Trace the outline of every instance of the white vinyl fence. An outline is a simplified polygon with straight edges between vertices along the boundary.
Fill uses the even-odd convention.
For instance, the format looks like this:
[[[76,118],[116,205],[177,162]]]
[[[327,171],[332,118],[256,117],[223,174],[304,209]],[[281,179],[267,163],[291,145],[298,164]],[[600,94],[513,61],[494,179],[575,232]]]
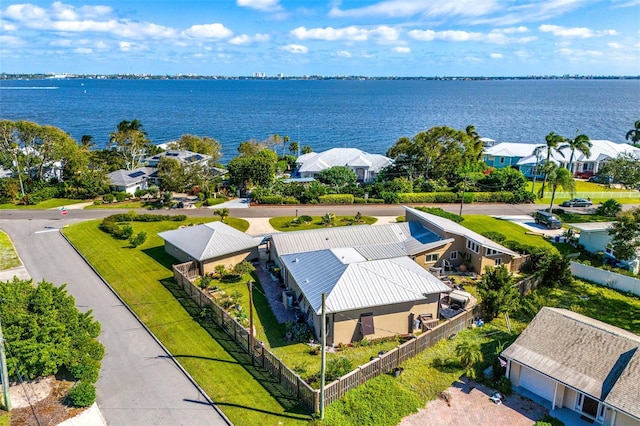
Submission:
[[[640,279],[620,274],[605,270],[575,262],[571,262],[570,267],[572,275],[598,284],[624,292],[630,292],[636,295],[640,296]]]

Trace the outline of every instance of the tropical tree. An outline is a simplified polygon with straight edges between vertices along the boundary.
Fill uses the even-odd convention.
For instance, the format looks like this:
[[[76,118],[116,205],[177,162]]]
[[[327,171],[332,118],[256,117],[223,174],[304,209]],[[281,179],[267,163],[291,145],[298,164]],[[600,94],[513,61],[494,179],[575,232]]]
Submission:
[[[216,140],[207,136],[201,137],[189,134],[186,134],[181,136],[179,140],[171,142],[167,146],[172,149],[186,150],[211,156],[213,162],[217,162],[221,156],[221,144]]]
[[[328,169],[322,170],[318,175],[318,180],[322,183],[331,186],[337,191],[346,186],[355,184],[357,181],[357,176],[355,172],[346,166],[335,166]]]
[[[93,139],[94,139],[93,136],[84,134],[86,135],[82,135],[80,145],[83,150],[87,152],[89,151],[96,146],[96,144]]]
[[[263,149],[255,154],[248,156],[240,156],[235,158],[228,163],[227,168],[229,172],[230,181],[235,185],[243,187],[247,187],[254,185],[267,186],[272,182],[275,176],[276,168],[276,154],[270,150]]]
[[[554,150],[560,154],[560,155],[564,156],[558,149],[560,145],[565,139],[561,136],[551,131],[545,138],[546,148],[546,156],[543,182],[542,187],[540,191],[540,198],[544,198],[544,192],[548,178],[549,173],[551,168],[550,164],[551,155]]]
[[[610,177],[610,183],[613,182],[621,184],[626,188],[631,189],[637,188],[640,183],[640,160],[633,153],[621,153],[618,157],[605,161],[603,165],[599,170],[599,174]]]
[[[290,143],[288,149],[292,154],[297,154],[297,153],[299,149],[299,143],[295,141],[294,141]]]
[[[625,139],[630,140],[633,145],[638,146],[640,145],[640,120],[636,120],[634,124],[634,128],[630,130],[626,133]]]
[[[503,265],[496,267],[486,267],[485,273],[482,277],[482,281],[477,284],[479,294],[482,299],[482,307],[484,314],[488,321],[496,317],[500,314],[513,312],[517,308],[520,296],[517,288],[513,286],[513,279],[508,269]]]
[[[304,154],[308,154],[314,151],[312,149],[309,145],[304,145],[301,150],[301,153]]]
[[[117,126],[116,130],[109,135],[110,139],[109,146],[117,151],[125,160],[125,166],[127,170],[133,170],[139,168],[143,165],[143,161],[151,142],[147,138],[147,134],[139,120],[135,119],[131,121],[123,120]]]
[[[625,211],[618,214],[616,221],[611,226],[608,233],[613,236],[611,243],[614,255],[619,260],[630,260],[636,257],[640,246],[640,208],[638,207]]]
[[[482,155],[483,151],[483,144],[478,133],[473,125],[469,125],[465,128],[465,132],[469,138],[468,149],[468,154],[477,161],[479,161]]]
[[[576,150],[580,152],[586,156],[590,156],[590,151],[592,144],[588,136],[584,134],[576,134],[576,137],[572,139],[568,138],[564,138],[566,143],[558,147],[558,150],[561,150],[565,148],[569,148],[571,152],[570,158],[567,167],[568,170],[574,173],[572,166],[575,153]]]
[[[225,223],[224,222],[224,219],[229,216],[230,212],[228,208],[219,208],[221,209],[217,209],[214,211],[214,215],[218,216],[221,218],[221,222]]]
[[[331,212],[327,212],[321,219],[323,226],[332,226],[335,222],[335,218],[336,220],[335,214]]]
[[[240,156],[251,156],[256,154],[261,150],[265,149],[265,145],[262,143],[255,140],[245,141],[240,143],[237,149]]]
[[[478,343],[469,341],[468,340],[458,344],[455,350],[461,364],[465,371],[465,373],[470,379],[474,379],[476,377],[475,372],[474,365],[483,361],[483,356],[481,348]]]
[[[163,190],[177,192],[183,192],[187,186],[187,178],[184,167],[177,159],[164,156],[159,159],[157,170],[158,178],[160,182],[160,186]]]
[[[557,189],[560,188],[567,192],[575,192],[576,185],[573,177],[571,173],[568,169],[561,168],[553,164],[549,169],[548,175],[549,183],[551,187],[552,191],[552,195],[549,210],[549,212],[552,212],[552,208],[554,201]]]
[[[613,199],[608,199],[600,204],[596,210],[596,214],[601,216],[614,217],[622,211],[622,205],[617,200]]]

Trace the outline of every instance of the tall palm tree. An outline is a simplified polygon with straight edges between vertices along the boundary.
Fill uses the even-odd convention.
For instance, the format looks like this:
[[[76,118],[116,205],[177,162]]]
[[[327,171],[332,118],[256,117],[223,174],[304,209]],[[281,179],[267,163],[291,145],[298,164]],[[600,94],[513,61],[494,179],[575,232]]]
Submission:
[[[480,141],[480,136],[473,125],[468,125],[465,130],[466,135],[473,141],[470,145],[471,150],[470,154],[477,160],[481,158],[483,150],[483,144],[481,140]]]
[[[564,156],[558,149],[559,145],[565,140],[565,138],[553,132],[551,132],[545,137],[546,149],[545,172],[542,187],[540,193],[540,198],[544,198],[544,192],[548,177],[550,164],[550,160],[553,149],[554,150]]]
[[[219,216],[220,216],[222,222],[224,223],[224,219],[229,216],[230,212],[228,208],[222,208],[220,209],[214,210],[214,215]]]
[[[640,120],[636,120],[634,124],[634,128],[628,131],[625,137],[626,140],[630,140],[633,145],[640,146]]]
[[[93,140],[93,136],[89,135],[82,135],[81,140],[81,148],[85,151],[90,151],[96,144]]]
[[[568,163],[567,168],[570,172],[574,173],[572,166],[573,161],[576,150],[580,152],[586,156],[590,156],[590,151],[592,144],[588,136],[584,134],[579,134],[576,131],[576,136],[574,139],[566,138],[565,141],[566,143],[560,146],[558,149],[561,150],[565,148],[569,148],[571,152],[570,158]]]
[[[532,191],[535,195],[535,186],[537,178],[538,173],[538,169],[540,157],[541,152],[545,149],[545,147],[541,145],[540,145],[533,149],[532,155],[535,155],[536,159],[536,160],[533,172],[533,183],[531,193]]]
[[[549,176],[549,183],[551,187],[552,191],[552,195],[549,210],[550,214],[551,213],[557,189],[561,188],[565,191],[574,193],[576,186],[575,181],[570,171],[567,169],[559,167],[554,164],[550,167]]]

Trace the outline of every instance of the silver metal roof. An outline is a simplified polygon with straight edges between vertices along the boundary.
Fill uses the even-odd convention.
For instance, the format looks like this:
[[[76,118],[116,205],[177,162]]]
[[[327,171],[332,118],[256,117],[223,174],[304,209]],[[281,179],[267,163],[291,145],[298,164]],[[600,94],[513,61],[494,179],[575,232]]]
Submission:
[[[337,250],[324,250],[286,255],[282,257],[283,265],[291,274],[313,309],[317,314],[321,313],[321,303],[322,293],[326,293],[326,305],[328,314],[365,308],[420,300],[424,299],[426,294],[435,294],[450,291],[450,288],[406,256],[389,259],[367,261],[353,248],[344,248]]]
[[[388,258],[415,254],[432,248],[434,243],[445,244],[443,239],[417,222],[411,223],[398,223],[374,226],[365,225],[318,229],[285,233],[274,233],[271,239],[280,256],[288,254],[343,247],[356,247],[366,258],[373,259]]]
[[[543,307],[515,342],[501,353],[504,356],[604,402],[635,417],[640,419],[640,336],[583,315],[564,309]]]
[[[218,221],[194,226],[189,226],[175,230],[162,232],[158,234],[163,239],[186,253],[193,258],[200,261],[219,257],[234,253],[252,249],[256,247],[260,244],[261,239],[256,239],[230,226]]]

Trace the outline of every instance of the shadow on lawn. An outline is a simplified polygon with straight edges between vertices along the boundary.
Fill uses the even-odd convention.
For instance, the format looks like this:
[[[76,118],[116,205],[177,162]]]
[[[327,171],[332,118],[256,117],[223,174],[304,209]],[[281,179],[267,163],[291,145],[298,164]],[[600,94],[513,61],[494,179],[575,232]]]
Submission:
[[[160,264],[165,267],[170,271],[172,270],[172,266],[175,262],[175,259],[166,253],[163,245],[158,246],[140,250],[148,256],[153,259]]]
[[[287,413],[296,414],[308,417],[309,413],[305,411],[303,407],[299,405],[297,400],[288,394],[280,385],[278,381],[274,378],[265,370],[258,366],[252,365],[250,356],[228,335],[216,323],[203,319],[200,315],[201,309],[194,301],[187,297],[183,289],[175,283],[171,277],[160,281],[173,295],[194,320],[200,324],[223,348],[228,353],[247,371],[277,400]],[[297,418],[302,418],[304,417],[288,416],[276,413],[268,413],[278,416]],[[242,407],[245,408],[255,410],[255,408],[249,407]],[[186,358],[189,355],[179,355]],[[211,361],[218,361],[216,358]]]

